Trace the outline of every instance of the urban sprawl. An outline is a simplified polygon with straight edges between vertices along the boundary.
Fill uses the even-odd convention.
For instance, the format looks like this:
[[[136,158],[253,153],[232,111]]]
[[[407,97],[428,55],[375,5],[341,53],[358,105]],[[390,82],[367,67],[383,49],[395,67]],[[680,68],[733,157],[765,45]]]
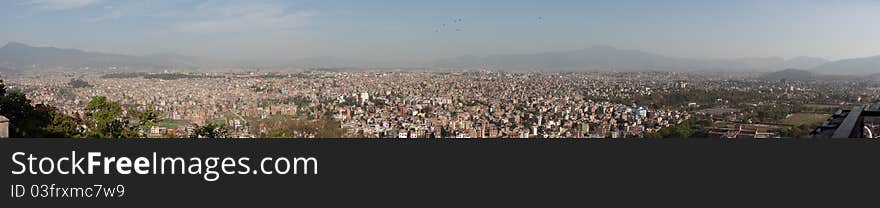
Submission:
[[[199,126],[214,124],[228,129],[228,137],[244,138],[265,137],[468,138],[643,138],[697,136],[725,138],[772,138],[805,136],[803,129],[812,129],[838,109],[880,101],[880,82],[828,80],[801,81],[760,79],[747,74],[664,72],[509,72],[490,70],[311,70],[289,71],[242,70],[238,72],[163,72],[155,73],[119,72],[58,72],[3,76],[8,89],[24,92],[32,102],[52,105],[61,112],[83,120],[85,107],[94,96],[103,96],[127,109],[158,111],[160,121],[140,131],[149,138],[188,137]],[[81,132],[92,128],[87,122],[79,125]]]

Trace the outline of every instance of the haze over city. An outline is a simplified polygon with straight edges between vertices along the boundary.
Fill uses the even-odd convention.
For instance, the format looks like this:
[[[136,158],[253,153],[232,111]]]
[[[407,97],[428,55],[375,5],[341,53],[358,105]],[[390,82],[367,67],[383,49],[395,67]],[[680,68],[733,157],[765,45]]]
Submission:
[[[13,0],[0,3],[0,43],[19,42],[31,45],[82,49],[88,51],[132,55],[176,54],[199,57],[222,63],[261,65],[281,65],[304,60],[315,62],[347,62],[353,65],[422,66],[441,60],[463,56],[481,56],[572,51],[599,46],[638,50],[666,56],[686,58],[732,59],[747,57],[773,57],[792,58],[804,56],[834,60],[875,56],[880,54],[880,28],[865,24],[880,21],[880,1],[868,0],[841,1],[504,1],[381,1],[279,0],[234,1],[167,0],[149,1],[126,0]]]
[[[298,0],[211,1],[65,0],[15,0],[0,4],[0,125],[0,137],[123,138],[625,138],[707,138],[769,139],[792,138],[875,138],[880,129],[880,26],[880,1],[552,1],[388,1]],[[3,121],[8,121],[8,133],[3,133]]]
[[[791,200],[838,193],[844,185],[864,185],[865,163],[852,158],[876,158],[859,151],[797,150],[794,154],[768,147],[758,151],[703,148],[691,153],[645,146],[622,151],[596,146],[606,144],[723,144],[880,144],[880,0],[140,0],[0,0],[0,151],[12,156],[11,201],[134,201],[167,202],[176,199],[225,203],[277,197],[286,205],[300,205],[325,193],[342,202],[382,201],[409,205],[437,197],[442,201],[489,196],[492,202],[530,200],[553,206],[560,198],[621,200],[591,193],[634,189],[655,194],[676,187],[724,197],[738,186],[759,192],[736,192],[757,196],[770,189],[776,199],[785,185],[824,195],[783,199]],[[846,173],[860,182],[847,183],[817,170]],[[833,179],[831,192],[807,182],[816,178]],[[702,176],[692,188],[672,176]],[[767,183],[742,177],[753,175],[774,180]],[[574,191],[555,191],[554,185],[577,187]],[[552,194],[550,200],[535,198],[535,192]],[[319,155],[326,166],[316,178]],[[744,200],[727,197],[722,203]],[[756,183],[774,186],[762,190]],[[707,191],[715,185],[724,191]]]

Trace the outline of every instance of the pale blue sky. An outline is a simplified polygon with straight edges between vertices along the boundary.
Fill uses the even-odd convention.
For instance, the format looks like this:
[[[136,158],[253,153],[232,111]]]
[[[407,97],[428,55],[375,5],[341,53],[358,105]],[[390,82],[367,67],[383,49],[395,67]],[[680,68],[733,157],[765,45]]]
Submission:
[[[747,0],[725,1],[671,0],[664,1],[512,0],[445,0],[428,1],[406,0],[143,0],[3,0],[0,4],[0,44],[10,41],[39,45],[138,55],[157,53],[171,53],[228,59],[272,62],[306,57],[334,56],[343,58],[408,63],[464,55],[482,55],[570,50],[599,45],[641,50],[672,56],[725,58],[778,56],[782,57],[811,56],[835,59],[880,55],[880,0],[833,1],[829,0]]]

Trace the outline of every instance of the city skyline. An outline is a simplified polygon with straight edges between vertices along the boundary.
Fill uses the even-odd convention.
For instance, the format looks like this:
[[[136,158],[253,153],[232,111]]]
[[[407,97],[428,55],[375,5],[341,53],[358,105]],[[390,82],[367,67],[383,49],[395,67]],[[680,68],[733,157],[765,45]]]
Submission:
[[[202,73],[82,71],[58,72],[38,71],[32,74],[12,74],[3,77],[0,109],[26,109],[19,112],[0,111],[12,122],[12,135],[18,137],[47,137],[127,138],[134,137],[161,138],[335,138],[339,137],[378,138],[685,138],[698,137],[721,138],[808,138],[814,135],[829,135],[837,127],[828,122],[840,122],[843,116],[839,110],[862,106],[866,109],[880,108],[880,83],[876,80],[787,79],[774,75],[727,75],[712,73],[663,72],[515,72],[484,70],[425,70],[405,71],[382,69],[348,71],[331,69],[313,69],[283,73],[266,71]],[[853,134],[857,137],[875,138],[872,133],[878,131],[877,118],[865,118],[863,125],[867,134]]]
[[[280,63],[303,58],[328,57],[369,62],[406,64],[467,55],[484,56],[502,54],[524,54],[573,50],[605,45],[679,57],[708,58],[777,57],[813,56],[834,60],[880,55],[880,40],[873,39],[880,34],[880,28],[864,26],[866,22],[877,22],[880,18],[878,1],[827,2],[823,1],[747,1],[725,2],[673,1],[656,2],[650,1],[551,1],[411,2],[405,1],[379,2],[348,1],[155,1],[61,0],[21,0],[8,2],[1,10],[5,27],[0,30],[1,42],[21,42],[35,45],[134,55],[166,54],[171,53],[240,62]]]
[[[880,20],[880,0],[831,1],[736,1],[714,2],[687,0],[657,1],[549,1],[517,0],[455,1],[245,0],[11,0],[0,4],[0,123],[8,121],[8,135],[0,124],[0,137],[123,138],[708,138],[778,139],[787,138],[875,138],[880,129],[880,41],[880,29],[869,24]]]

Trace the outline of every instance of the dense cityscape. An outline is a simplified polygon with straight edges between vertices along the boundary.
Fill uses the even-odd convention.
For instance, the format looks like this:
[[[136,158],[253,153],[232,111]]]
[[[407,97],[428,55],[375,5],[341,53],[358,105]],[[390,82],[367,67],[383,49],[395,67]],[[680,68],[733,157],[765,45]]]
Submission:
[[[757,199],[782,199],[787,204],[803,199],[812,204],[822,201],[853,203],[855,199],[868,199],[874,184],[871,159],[880,157],[880,151],[856,146],[880,144],[880,0],[812,1],[795,0],[675,1],[629,0],[453,0],[431,1],[306,0],[0,0],[0,150],[7,159],[8,207],[41,202],[72,204],[81,203],[166,206],[172,202],[299,206],[345,204],[413,205],[436,201],[458,204],[533,204],[545,207],[588,202],[671,204],[696,192],[702,201],[751,203]],[[834,195],[846,196],[846,200],[829,199]]]
[[[677,137],[746,138],[802,138],[837,110],[880,101],[880,82],[863,80],[823,80],[801,81],[760,78],[757,74],[661,72],[518,72],[478,69],[471,70],[393,69],[317,69],[268,71],[253,69],[228,72],[165,71],[156,73],[136,72],[89,72],[33,73],[1,77],[9,91],[22,91],[32,103],[51,106],[74,119],[77,127],[73,134],[77,137],[107,137],[84,134],[96,127],[90,107],[99,97],[119,106],[122,113],[111,119],[144,118],[134,114],[154,113],[150,122],[132,121],[141,124],[127,136],[158,138],[209,137],[252,138],[295,138],[356,137],[379,138],[662,138]],[[868,122],[875,132],[878,125]]]

